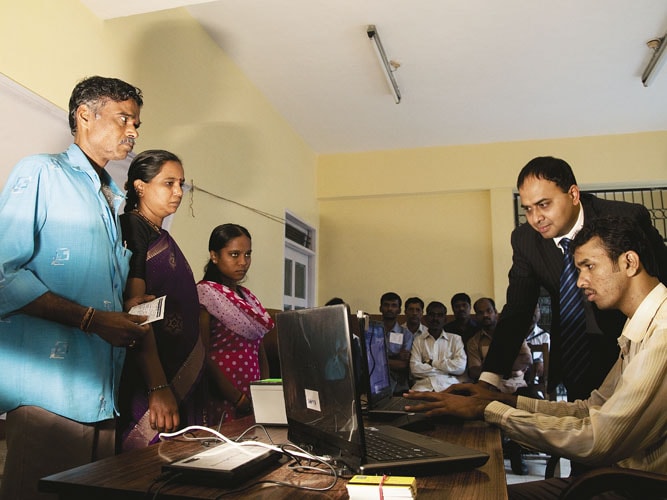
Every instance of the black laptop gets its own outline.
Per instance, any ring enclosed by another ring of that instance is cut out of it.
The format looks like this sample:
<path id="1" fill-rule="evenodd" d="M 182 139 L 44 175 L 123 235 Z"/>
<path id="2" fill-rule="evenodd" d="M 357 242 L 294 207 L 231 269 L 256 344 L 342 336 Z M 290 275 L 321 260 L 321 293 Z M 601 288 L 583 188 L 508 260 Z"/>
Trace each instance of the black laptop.
<path id="1" fill-rule="evenodd" d="M 449 470 L 458 470 L 482 466 L 488 459 L 488 454 L 387 425 L 364 427 L 360 403 L 355 384 L 357 367 L 353 362 L 352 340 L 345 305 L 338 305 L 282 312 L 277 315 L 278 340 L 289 440 L 319 455 L 330 455 L 338 464 L 343 464 L 355 473 L 372 474 L 398 474 L 418 476 L 440 474 Z"/>

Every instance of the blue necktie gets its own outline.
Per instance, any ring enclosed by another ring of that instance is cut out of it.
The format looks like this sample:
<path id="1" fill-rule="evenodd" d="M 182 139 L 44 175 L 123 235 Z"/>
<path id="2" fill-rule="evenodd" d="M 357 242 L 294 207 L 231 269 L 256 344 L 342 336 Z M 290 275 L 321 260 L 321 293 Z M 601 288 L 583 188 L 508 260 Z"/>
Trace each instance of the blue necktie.
<path id="1" fill-rule="evenodd" d="M 590 362 L 590 351 L 586 331 L 586 323 L 582 293 L 577 286 L 578 273 L 575 267 L 572 254 L 570 250 L 571 240 L 567 238 L 560 239 L 560 245 L 564 251 L 564 263 L 560 281 L 560 322 L 562 345 L 562 358 L 563 378 L 565 382 L 569 381 L 576 382 L 585 372 Z"/>

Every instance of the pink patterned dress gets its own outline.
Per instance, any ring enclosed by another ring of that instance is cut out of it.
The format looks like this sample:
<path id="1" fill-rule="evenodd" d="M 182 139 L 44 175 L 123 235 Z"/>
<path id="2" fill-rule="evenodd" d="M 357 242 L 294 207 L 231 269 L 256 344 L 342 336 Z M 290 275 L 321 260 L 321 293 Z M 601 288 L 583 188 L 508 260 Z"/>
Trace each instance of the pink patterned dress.
<path id="1" fill-rule="evenodd" d="M 209 355 L 225 376 L 240 391 L 250 398 L 250 382 L 260 380 L 259 348 L 261 341 L 265 334 L 273 328 L 274 322 L 256 297 L 247 288 L 239 286 L 242 296 L 227 286 L 211 281 L 200 281 L 197 286 L 200 305 L 211 315 L 210 350 Z M 234 403 L 215 396 L 216 391 L 212 390 L 213 396 L 208 405 L 208 423 L 215 424 L 236 418 Z"/>

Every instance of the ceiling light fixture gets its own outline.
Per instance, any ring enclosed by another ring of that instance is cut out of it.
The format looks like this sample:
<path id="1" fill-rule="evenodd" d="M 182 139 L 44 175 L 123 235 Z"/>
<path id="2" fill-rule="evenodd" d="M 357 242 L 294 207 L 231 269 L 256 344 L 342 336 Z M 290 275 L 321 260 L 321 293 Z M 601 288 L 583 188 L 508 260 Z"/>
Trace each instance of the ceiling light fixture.
<path id="1" fill-rule="evenodd" d="M 667 43 L 664 42 L 667 34 L 661 38 L 656 38 L 648 41 L 647 46 L 653 50 L 653 54 L 642 75 L 642 82 L 645 87 L 648 87 L 655 78 L 660 69 L 664 65 L 665 59 L 664 54 Z"/>
<path id="2" fill-rule="evenodd" d="M 381 41 L 375 25 L 367 25 L 367 35 L 372 42 L 379 60 L 384 70 L 385 75 L 396 104 L 401 103 L 401 93 L 393 73 L 400 65 L 400 64 L 394 61 L 389 61 Z"/>

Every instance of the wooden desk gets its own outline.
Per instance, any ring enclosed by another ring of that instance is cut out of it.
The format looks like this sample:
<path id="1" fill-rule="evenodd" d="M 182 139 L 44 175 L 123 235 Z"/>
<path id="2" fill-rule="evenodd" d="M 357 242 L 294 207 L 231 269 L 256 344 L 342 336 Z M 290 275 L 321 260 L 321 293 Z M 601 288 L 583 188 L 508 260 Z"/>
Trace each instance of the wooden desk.
<path id="1" fill-rule="evenodd" d="M 153 483 L 161 471 L 162 465 L 185 457 L 203 448 L 198 442 L 167 441 L 144 449 L 126 453 L 50 476 L 40 481 L 40 488 L 45 492 L 57 493 L 61 499 L 93 498 L 97 500 L 120 499 L 151 499 L 162 483 Z M 507 498 L 503 457 L 499 430 L 481 422 L 467 422 L 459 424 L 439 424 L 435 430 L 427 433 L 435 437 L 487 452 L 490 456 L 489 461 L 482 467 L 464 472 L 445 473 L 439 476 L 418 478 L 418 499 L 440 499 L 444 498 L 484 500 L 488 499 L 499 500 Z M 242 498 L 250 496 L 261 499 L 316 498 L 347 499 L 346 480 L 339 479 L 333 489 L 326 492 L 309 492 L 288 487 L 274 486 L 257 487 L 235 495 L 225 495 L 224 498 Z M 158 499 L 213 499 L 224 493 L 226 489 L 173 483 L 164 486 L 159 492 Z M 330 477 L 294 473 L 283 466 L 279 466 L 245 484 L 249 484 L 262 479 L 272 479 L 305 485 L 322 487 L 330 482 Z M 223 431 L 228 437 L 235 437 L 252 424 L 252 416 L 224 426 Z M 286 442 L 286 428 L 268 428 L 274 442 Z"/>

